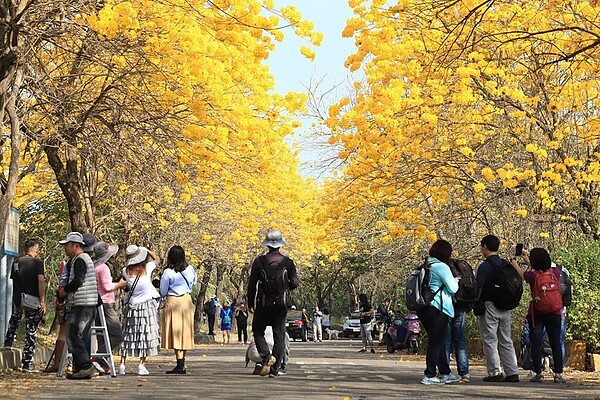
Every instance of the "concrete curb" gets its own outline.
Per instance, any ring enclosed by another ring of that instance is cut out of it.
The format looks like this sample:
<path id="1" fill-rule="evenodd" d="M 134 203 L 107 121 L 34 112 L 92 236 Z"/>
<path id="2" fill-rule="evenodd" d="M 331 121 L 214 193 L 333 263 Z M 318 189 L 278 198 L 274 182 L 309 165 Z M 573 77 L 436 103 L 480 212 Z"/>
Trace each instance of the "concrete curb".
<path id="1" fill-rule="evenodd" d="M 0 348 L 0 370 L 4 371 L 21 367 L 22 349 L 16 348 Z M 50 357 L 52 353 L 53 349 L 43 346 L 36 346 L 34 357 L 34 364 L 46 364 Z"/>
<path id="2" fill-rule="evenodd" d="M 214 343 L 216 342 L 215 337 L 215 335 L 200 334 L 196 334 L 194 338 L 195 343 L 200 344 L 207 344 Z"/>

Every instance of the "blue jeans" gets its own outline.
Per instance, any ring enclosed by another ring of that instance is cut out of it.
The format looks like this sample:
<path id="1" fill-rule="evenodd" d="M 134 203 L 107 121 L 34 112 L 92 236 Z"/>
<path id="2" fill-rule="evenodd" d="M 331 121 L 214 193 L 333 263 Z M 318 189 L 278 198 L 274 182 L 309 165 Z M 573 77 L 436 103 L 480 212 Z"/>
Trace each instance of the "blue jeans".
<path id="1" fill-rule="evenodd" d="M 445 345 L 446 356 L 449 364 L 452 347 L 454 348 L 457 365 L 457 371 L 460 376 L 464 376 L 469 374 L 468 352 L 465 335 L 465 320 L 466 312 L 459 306 L 455 305 L 454 310 L 455 316 L 448 321 Z"/>
<path id="2" fill-rule="evenodd" d="M 95 318 L 96 310 L 96 306 L 76 306 L 67 311 L 66 317 L 66 321 L 68 325 L 67 343 L 72 354 L 73 360 L 73 373 L 91 367 L 90 355 L 91 351 L 91 326 Z"/>

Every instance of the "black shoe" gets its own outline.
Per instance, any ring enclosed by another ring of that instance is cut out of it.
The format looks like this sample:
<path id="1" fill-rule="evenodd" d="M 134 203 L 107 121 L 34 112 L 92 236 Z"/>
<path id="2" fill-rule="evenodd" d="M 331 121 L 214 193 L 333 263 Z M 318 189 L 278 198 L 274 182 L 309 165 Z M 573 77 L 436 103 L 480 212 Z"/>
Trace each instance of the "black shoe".
<path id="1" fill-rule="evenodd" d="M 262 369 L 262 365 L 261 363 L 257 363 L 255 366 L 252 374 L 255 375 L 260 375 L 260 373 Z"/>
<path id="2" fill-rule="evenodd" d="M 504 382 L 518 382 L 520 381 L 519 376 L 518 374 L 512 374 L 514 375 L 509 375 L 504 378 L 503 381 Z"/>
<path id="3" fill-rule="evenodd" d="M 493 376 L 487 376 L 483 378 L 483 381 L 486 382 L 503 382 L 504 380 L 504 375 L 505 374 L 501 373 Z"/>
<path id="4" fill-rule="evenodd" d="M 361 353 L 364 353 L 368 350 L 364 349 L 362 349 L 357 352 Z"/>
<path id="5" fill-rule="evenodd" d="M 171 370 L 166 371 L 166 374 L 185 374 L 187 373 L 185 368 L 182 368 L 176 367 Z"/>
<path id="6" fill-rule="evenodd" d="M 280 369 L 277 374 L 278 376 L 282 376 L 287 375 L 287 371 L 284 369 Z"/>
<path id="7" fill-rule="evenodd" d="M 374 354 L 376 352 L 374 351 L 376 350 L 372 349 L 369 351 Z"/>

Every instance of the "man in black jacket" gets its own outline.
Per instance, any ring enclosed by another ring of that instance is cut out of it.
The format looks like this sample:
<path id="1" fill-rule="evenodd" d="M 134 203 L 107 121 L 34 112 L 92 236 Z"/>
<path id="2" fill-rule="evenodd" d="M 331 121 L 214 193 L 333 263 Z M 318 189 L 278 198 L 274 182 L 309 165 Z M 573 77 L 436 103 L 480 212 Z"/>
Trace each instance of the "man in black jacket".
<path id="1" fill-rule="evenodd" d="M 280 254 L 279 249 L 286 243 L 280 231 L 269 231 L 262 245 L 268 247 L 268 253 L 255 259 L 253 263 L 248 285 L 247 299 L 250 312 L 254 312 L 252 327 L 254 339 L 259 353 L 263 361 L 259 373 L 262 377 L 268 375 L 274 377 L 278 375 L 285 350 L 285 343 L 287 304 L 288 292 L 299 286 L 299 280 L 294 263 L 290 258 Z M 274 339 L 273 353 L 271 354 L 264 335 L 267 326 L 272 326 Z"/>

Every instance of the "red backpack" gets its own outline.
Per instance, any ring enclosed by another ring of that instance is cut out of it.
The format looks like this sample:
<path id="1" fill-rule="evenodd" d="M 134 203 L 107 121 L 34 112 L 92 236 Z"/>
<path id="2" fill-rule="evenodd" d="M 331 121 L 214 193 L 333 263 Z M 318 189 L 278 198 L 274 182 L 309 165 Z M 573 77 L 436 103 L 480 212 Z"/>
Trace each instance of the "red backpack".
<path id="1" fill-rule="evenodd" d="M 535 271 L 535 279 L 532 291 L 534 308 L 537 313 L 545 314 L 554 313 L 561 310 L 563 306 L 560 283 L 553 272 L 551 268 L 545 271 Z"/>

